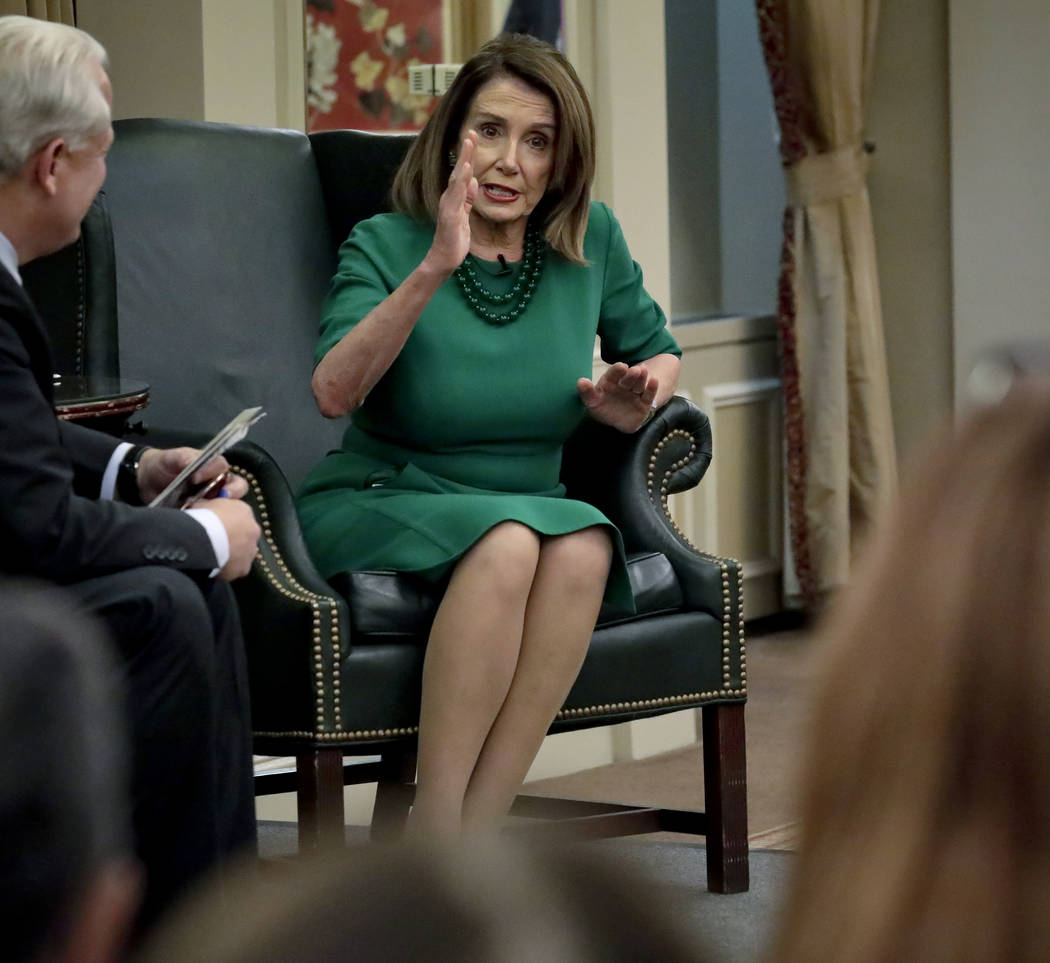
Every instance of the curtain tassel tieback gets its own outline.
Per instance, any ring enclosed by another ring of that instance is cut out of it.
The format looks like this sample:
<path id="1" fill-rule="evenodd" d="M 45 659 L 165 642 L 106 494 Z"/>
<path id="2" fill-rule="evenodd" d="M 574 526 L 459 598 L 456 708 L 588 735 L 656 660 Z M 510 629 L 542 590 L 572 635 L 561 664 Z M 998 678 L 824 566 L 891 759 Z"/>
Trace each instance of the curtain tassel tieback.
<path id="1" fill-rule="evenodd" d="M 806 206 L 835 200 L 859 193 L 865 189 L 869 158 L 862 145 L 857 144 L 832 151 L 805 156 L 785 169 L 788 203 L 794 206 Z"/>

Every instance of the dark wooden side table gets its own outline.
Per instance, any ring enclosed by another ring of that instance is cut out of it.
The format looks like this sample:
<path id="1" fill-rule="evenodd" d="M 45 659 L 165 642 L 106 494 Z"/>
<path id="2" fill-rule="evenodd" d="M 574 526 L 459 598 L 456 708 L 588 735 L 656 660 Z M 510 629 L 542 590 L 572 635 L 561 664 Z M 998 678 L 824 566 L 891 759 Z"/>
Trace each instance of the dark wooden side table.
<path id="1" fill-rule="evenodd" d="M 55 376 L 54 395 L 55 410 L 58 417 L 65 420 L 85 420 L 90 426 L 119 436 L 128 430 L 128 419 L 133 412 L 145 408 L 149 402 L 149 385 L 141 381 L 119 377 L 96 375 Z"/>

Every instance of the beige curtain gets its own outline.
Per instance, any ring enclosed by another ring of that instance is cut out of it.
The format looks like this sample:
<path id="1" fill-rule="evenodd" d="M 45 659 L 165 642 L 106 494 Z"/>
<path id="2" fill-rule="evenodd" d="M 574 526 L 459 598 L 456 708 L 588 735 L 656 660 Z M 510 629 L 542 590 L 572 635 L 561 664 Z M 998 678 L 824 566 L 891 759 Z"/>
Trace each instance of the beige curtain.
<path id="1" fill-rule="evenodd" d="M 784 394 L 790 551 L 786 592 L 789 603 L 813 606 L 849 578 L 851 556 L 864 533 L 896 493 L 896 465 L 872 224 L 866 178 L 868 159 L 864 142 L 865 111 L 876 35 L 878 0 L 756 0 L 761 38 L 777 111 L 788 194 L 777 306 Z"/>
<path id="2" fill-rule="evenodd" d="M 13 14 L 26 15 L 39 19 L 62 23 L 73 26 L 75 22 L 74 0 L 0 0 L 0 15 L 6 15 Z"/>

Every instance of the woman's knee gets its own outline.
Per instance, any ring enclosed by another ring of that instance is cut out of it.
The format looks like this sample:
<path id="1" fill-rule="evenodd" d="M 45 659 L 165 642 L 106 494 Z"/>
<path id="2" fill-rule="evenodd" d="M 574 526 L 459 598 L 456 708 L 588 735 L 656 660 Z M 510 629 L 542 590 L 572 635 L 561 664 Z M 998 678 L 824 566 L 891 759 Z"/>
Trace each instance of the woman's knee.
<path id="1" fill-rule="evenodd" d="M 470 553 L 475 561 L 483 565 L 492 565 L 509 574 L 514 574 L 531 578 L 535 570 L 540 548 L 540 539 L 536 532 L 527 526 L 517 522 L 509 521 L 498 524 L 488 531 L 473 547 Z"/>
<path id="2" fill-rule="evenodd" d="M 503 522 L 492 528 L 474 544 L 458 565 L 453 575 L 453 582 L 463 588 L 469 585 L 471 592 L 482 592 L 488 600 L 509 604 L 517 599 L 523 602 L 527 597 L 534 579 L 540 548 L 539 536 L 531 529 L 517 522 Z"/>
<path id="3" fill-rule="evenodd" d="M 591 587 L 597 587 L 603 590 L 609 572 L 613 549 L 611 537 L 604 527 L 595 526 L 586 529 L 544 540 L 540 554 L 539 565 L 564 580 L 566 587 L 572 591 L 585 590 Z"/>

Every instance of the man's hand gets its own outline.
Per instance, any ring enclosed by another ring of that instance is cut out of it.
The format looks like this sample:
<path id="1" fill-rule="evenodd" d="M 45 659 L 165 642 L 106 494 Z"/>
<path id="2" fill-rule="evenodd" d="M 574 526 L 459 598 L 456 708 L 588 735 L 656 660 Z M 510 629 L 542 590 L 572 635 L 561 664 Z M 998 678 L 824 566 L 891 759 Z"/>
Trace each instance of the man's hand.
<path id="1" fill-rule="evenodd" d="M 230 556 L 225 566 L 220 571 L 217 577 L 225 581 L 231 581 L 248 574 L 257 550 L 257 543 L 261 535 L 261 530 L 249 505 L 242 500 L 227 498 L 217 498 L 201 501 L 196 508 L 205 508 L 216 515 L 226 530 L 230 549 Z"/>
<path id="2" fill-rule="evenodd" d="M 607 369 L 596 384 L 587 378 L 580 378 L 577 384 L 578 392 L 591 417 L 627 433 L 637 431 L 650 417 L 659 386 L 657 378 L 651 374 L 645 363 L 629 366 L 619 361 Z"/>
<path id="3" fill-rule="evenodd" d="M 198 454 L 198 450 L 188 447 L 169 449 L 150 448 L 143 453 L 139 463 L 137 476 L 140 495 L 143 504 L 149 504 Z M 218 456 L 210 461 L 192 476 L 191 485 L 202 484 L 228 471 L 230 466 L 224 457 Z M 223 484 L 223 491 L 226 498 L 241 499 L 247 492 L 247 483 L 241 477 L 230 474 Z"/>

